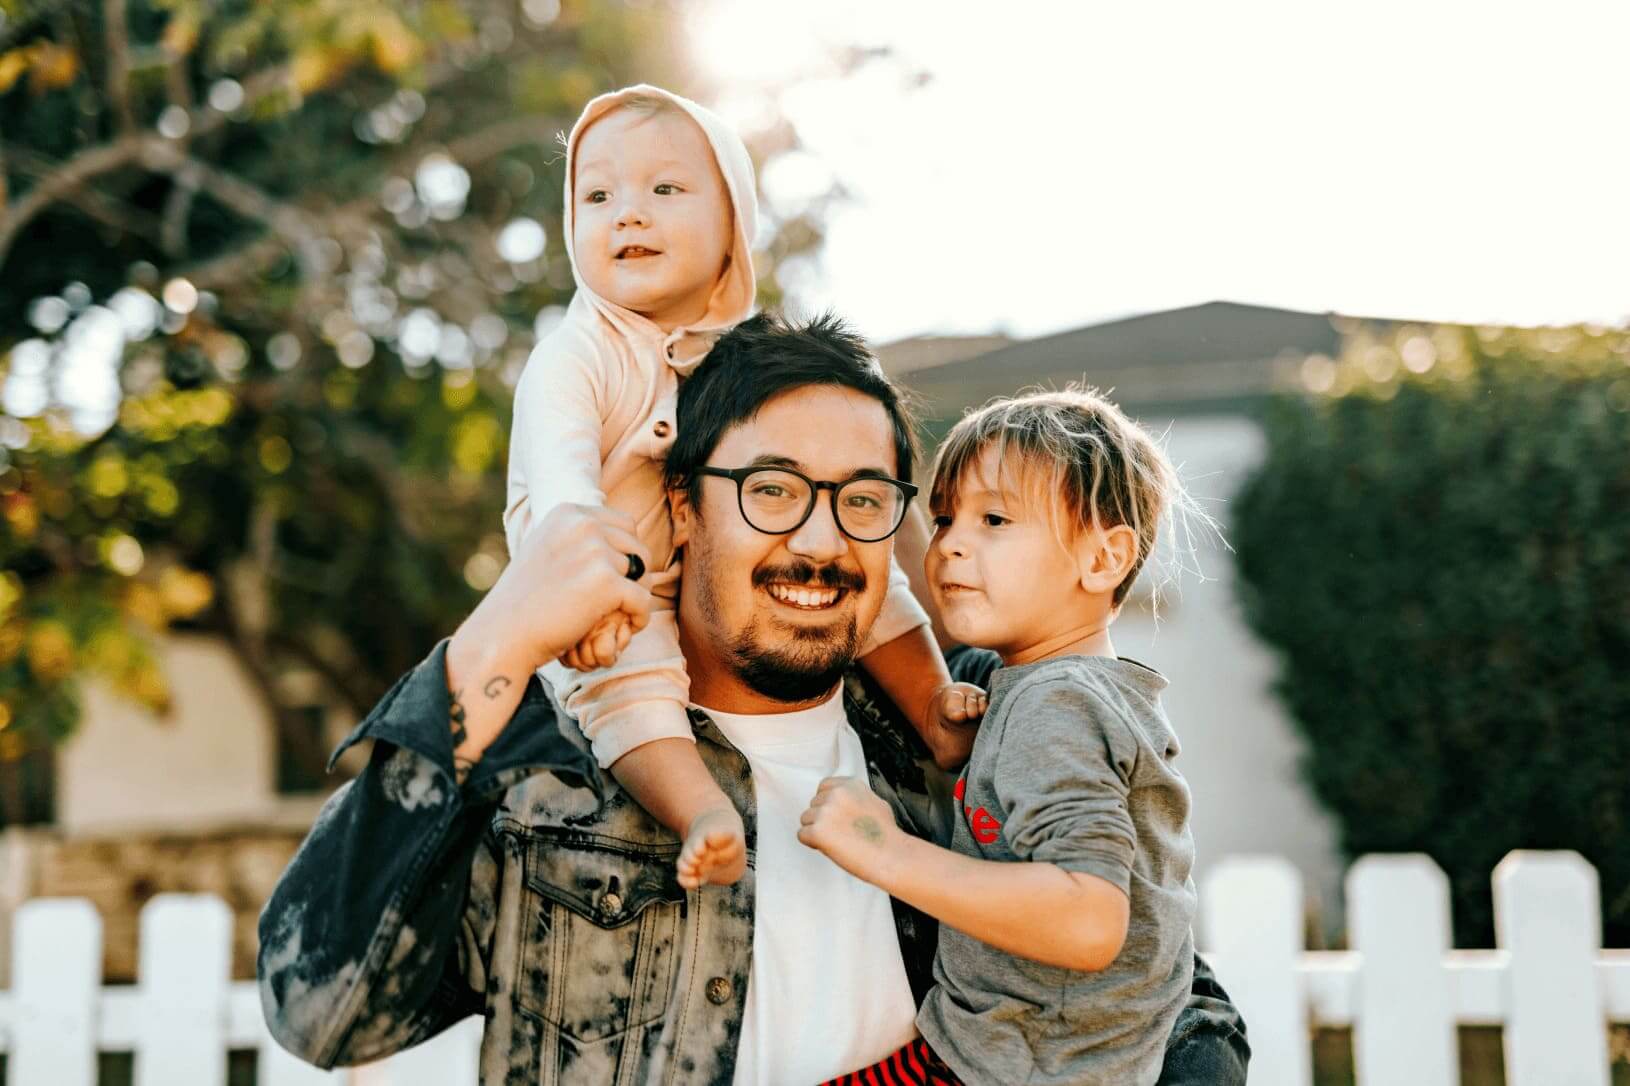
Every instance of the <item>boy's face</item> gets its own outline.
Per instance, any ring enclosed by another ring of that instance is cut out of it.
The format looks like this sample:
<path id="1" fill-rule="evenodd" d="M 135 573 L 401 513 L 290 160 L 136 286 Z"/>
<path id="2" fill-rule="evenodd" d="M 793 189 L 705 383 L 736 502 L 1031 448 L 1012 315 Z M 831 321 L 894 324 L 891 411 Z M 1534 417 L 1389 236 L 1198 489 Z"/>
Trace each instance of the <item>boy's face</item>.
<path id="1" fill-rule="evenodd" d="M 729 194 L 708 141 L 698 125 L 682 112 L 666 111 L 650 115 L 619 108 L 593 122 L 579 139 L 574 162 L 573 248 L 578 272 L 587 286 L 603 298 L 647 317 L 666 331 L 702 318 L 731 248 L 735 232 Z"/>
<path id="2" fill-rule="evenodd" d="M 1065 549 L 1039 496 L 1015 492 L 1018 472 L 999 473 L 995 446 L 987 446 L 972 469 L 964 473 L 952 507 L 933 509 L 935 529 L 925 559 L 927 578 L 947 631 L 960 643 L 994 650 L 1007 660 L 1082 623 L 1081 606 L 1092 602 L 1083 590 L 1076 556 Z"/>

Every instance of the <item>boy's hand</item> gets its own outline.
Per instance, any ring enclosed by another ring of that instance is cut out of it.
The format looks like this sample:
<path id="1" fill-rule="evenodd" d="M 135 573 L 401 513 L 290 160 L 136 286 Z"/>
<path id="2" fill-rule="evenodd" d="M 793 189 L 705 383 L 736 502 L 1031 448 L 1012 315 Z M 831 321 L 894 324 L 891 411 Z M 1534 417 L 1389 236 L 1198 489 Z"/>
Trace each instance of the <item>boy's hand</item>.
<path id="1" fill-rule="evenodd" d="M 634 632 L 632 622 L 623 611 L 614 611 L 603 618 L 575 645 L 560 658 L 565 665 L 579 672 L 612 666 L 626 648 Z"/>
<path id="2" fill-rule="evenodd" d="M 928 714 L 922 733 L 938 766 L 945 770 L 957 769 L 968 760 L 981 719 L 988 708 L 988 696 L 985 690 L 973 684 L 954 681 L 939 688 L 929 703 Z"/>
<path id="3" fill-rule="evenodd" d="M 873 793 L 863 779 L 851 777 L 829 777 L 820 783 L 808 807 L 801 817 L 798 838 L 800 842 L 823 853 L 847 871 L 869 882 L 877 883 L 899 842 L 901 832 L 887 803 Z"/>

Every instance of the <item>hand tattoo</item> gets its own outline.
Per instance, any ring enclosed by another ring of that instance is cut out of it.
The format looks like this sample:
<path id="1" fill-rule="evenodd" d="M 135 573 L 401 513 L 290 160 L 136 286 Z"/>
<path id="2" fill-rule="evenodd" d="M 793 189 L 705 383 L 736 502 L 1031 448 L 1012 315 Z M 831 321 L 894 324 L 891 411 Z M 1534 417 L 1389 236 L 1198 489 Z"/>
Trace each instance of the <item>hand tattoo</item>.
<path id="1" fill-rule="evenodd" d="M 511 680 L 506 676 L 499 675 L 488 680 L 484 687 L 483 693 L 490 699 L 496 699 L 504 689 L 511 685 Z"/>
<path id="2" fill-rule="evenodd" d="M 452 740 L 455 750 L 464 744 L 467 739 L 467 732 L 465 727 L 466 711 L 461 702 L 462 691 L 453 691 L 450 707 L 450 727 L 452 735 Z"/>
<path id="3" fill-rule="evenodd" d="M 463 757 L 455 756 L 454 760 L 455 766 L 455 779 L 460 786 L 465 782 L 475 766 L 475 761 Z"/>
<path id="4" fill-rule="evenodd" d="M 881 843 L 883 839 L 883 831 L 876 819 L 870 816 L 863 816 L 854 820 L 853 826 L 865 840 L 871 843 Z"/>

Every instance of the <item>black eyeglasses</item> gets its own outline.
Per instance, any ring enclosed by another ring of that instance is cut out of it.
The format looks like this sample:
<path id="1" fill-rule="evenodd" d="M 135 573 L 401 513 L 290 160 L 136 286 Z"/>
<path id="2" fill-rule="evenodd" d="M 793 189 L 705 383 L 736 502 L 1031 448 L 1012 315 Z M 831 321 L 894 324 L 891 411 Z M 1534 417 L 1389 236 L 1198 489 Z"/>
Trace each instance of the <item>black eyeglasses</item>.
<path id="1" fill-rule="evenodd" d="M 860 476 L 841 482 L 817 481 L 789 468 L 746 467 L 729 470 L 704 466 L 695 469 L 696 474 L 732 479 L 737 485 L 739 511 L 750 526 L 765 534 L 788 534 L 802 527 L 814 510 L 818 490 L 830 490 L 834 519 L 842 533 L 857 542 L 878 542 L 891 536 L 901 525 L 909 502 L 919 490 L 913 484 L 882 476 Z"/>

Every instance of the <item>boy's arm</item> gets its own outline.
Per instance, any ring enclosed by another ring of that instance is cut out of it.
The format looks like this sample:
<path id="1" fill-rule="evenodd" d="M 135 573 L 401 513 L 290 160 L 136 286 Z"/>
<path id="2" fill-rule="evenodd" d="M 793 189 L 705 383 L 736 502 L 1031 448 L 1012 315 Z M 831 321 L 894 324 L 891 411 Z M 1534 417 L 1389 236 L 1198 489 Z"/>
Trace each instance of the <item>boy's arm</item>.
<path id="1" fill-rule="evenodd" d="M 1066 871 L 1050 863 L 1001 863 L 965 857 L 902 832 L 895 823 L 889 806 L 856 778 L 831 778 L 823 781 L 802 820 L 799 841 L 822 852 L 845 869 L 942 922 L 1010 954 L 1076 970 L 1101 970 L 1115 960 L 1125 939 L 1129 913 L 1128 897 L 1116 886 L 1097 876 Z"/>

